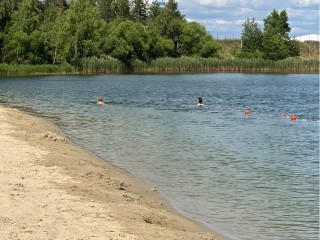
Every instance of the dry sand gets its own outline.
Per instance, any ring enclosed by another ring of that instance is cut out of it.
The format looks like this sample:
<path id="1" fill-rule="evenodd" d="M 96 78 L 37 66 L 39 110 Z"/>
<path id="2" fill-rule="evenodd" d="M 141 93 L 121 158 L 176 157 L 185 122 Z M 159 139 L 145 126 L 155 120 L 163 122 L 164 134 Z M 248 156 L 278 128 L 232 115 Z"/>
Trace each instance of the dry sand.
<path id="1" fill-rule="evenodd" d="M 204 227 L 179 215 L 170 209 L 168 205 L 155 190 L 124 171 L 114 167 L 90 153 L 77 146 L 70 141 L 52 124 L 40 118 L 28 115 L 15 109 L 0 107 L 0 234 L 0 239 L 147 239 L 219 239 L 214 234 Z"/>

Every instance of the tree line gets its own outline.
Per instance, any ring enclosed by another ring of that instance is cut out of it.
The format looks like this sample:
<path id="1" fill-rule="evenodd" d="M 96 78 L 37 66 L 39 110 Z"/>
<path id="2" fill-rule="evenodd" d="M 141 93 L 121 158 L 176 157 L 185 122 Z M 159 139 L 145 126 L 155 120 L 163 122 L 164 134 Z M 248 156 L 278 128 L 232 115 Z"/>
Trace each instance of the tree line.
<path id="1" fill-rule="evenodd" d="M 0 7 L 0 58 L 2 63 L 17 64 L 57 64 L 68 63 L 75 65 L 83 58 L 113 58 L 119 60 L 127 65 L 134 60 L 148 62 L 152 60 L 166 57 L 173 58 L 187 57 L 220 58 L 221 46 L 203 26 L 196 22 L 188 22 L 178 9 L 178 3 L 174 0 L 167 0 L 163 8 L 156 0 L 149 3 L 145 0 L 75 0 L 71 1 L 61 0 L 1 0 Z M 290 29 L 287 15 L 285 11 L 279 13 L 275 10 L 264 19 L 264 31 L 260 30 L 255 20 L 247 19 L 243 26 L 242 41 L 242 48 L 234 55 L 238 58 L 260 58 L 276 60 L 299 55 L 299 44 L 288 37 Z"/>
<path id="2" fill-rule="evenodd" d="M 253 19 L 248 18 L 243 25 L 243 29 L 241 38 L 242 42 L 242 46 L 241 50 L 238 54 L 238 57 L 243 58 L 262 58 L 272 60 L 277 60 L 284 59 L 288 57 L 295 57 L 300 55 L 300 46 L 298 41 L 290 39 L 289 34 L 291 28 L 289 27 L 288 18 L 286 11 L 284 10 L 280 12 L 273 10 L 264 20 L 264 27 L 263 32 L 259 27 L 258 23 Z"/>

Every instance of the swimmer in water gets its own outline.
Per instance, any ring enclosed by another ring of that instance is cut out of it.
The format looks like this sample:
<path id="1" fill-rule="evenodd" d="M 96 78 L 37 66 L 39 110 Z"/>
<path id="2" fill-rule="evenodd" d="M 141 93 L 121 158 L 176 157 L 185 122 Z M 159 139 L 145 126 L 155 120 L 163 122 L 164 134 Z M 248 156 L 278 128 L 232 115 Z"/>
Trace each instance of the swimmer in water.
<path id="1" fill-rule="evenodd" d="M 100 96 L 98 98 L 97 104 L 104 104 L 103 98 Z"/>
<path id="2" fill-rule="evenodd" d="M 203 100 L 200 96 L 198 99 L 197 105 L 199 106 L 203 106 L 204 105 Z"/>

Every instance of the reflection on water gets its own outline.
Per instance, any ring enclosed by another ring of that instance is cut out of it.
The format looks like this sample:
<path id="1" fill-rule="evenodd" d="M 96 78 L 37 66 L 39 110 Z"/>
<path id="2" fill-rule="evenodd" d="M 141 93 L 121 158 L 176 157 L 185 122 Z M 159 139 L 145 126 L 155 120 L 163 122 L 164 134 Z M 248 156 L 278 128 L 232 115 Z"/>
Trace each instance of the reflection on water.
<path id="1" fill-rule="evenodd" d="M 97 76 L 63 76 L 27 78 L 0 78 L 0 103 L 20 108 L 47 118 L 57 124 L 71 139 L 117 166 L 125 169 L 155 186 L 183 213 L 206 224 L 210 227 L 236 239 L 318 239 L 319 209 L 318 185 L 319 181 L 319 90 L 318 75 L 216 74 L 194 74 L 192 75 L 119 75 Z M 202 108 L 198 108 L 196 102 L 198 97 L 202 97 L 206 105 Z M 105 105 L 97 105 L 96 100 L 99 95 L 104 97 Z M 290 114 L 297 114 L 298 120 L 294 122 L 289 120 Z M 243 115 L 243 109 L 250 109 L 251 114 Z M 280 112 L 286 114 L 284 118 L 279 117 Z"/>

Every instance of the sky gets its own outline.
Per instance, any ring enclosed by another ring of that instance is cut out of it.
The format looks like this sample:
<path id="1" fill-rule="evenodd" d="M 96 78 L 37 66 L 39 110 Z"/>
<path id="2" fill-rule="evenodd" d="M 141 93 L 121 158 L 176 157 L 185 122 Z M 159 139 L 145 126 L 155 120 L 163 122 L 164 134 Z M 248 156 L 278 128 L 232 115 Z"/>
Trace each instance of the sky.
<path id="1" fill-rule="evenodd" d="M 289 25 L 291 29 L 289 35 L 292 37 L 297 37 L 310 34 L 319 34 L 319 10 L 320 0 L 175 0 L 178 4 L 178 8 L 188 21 L 195 21 L 205 26 L 208 32 L 212 34 L 214 38 L 223 39 L 240 39 L 243 28 L 242 25 L 247 18 L 254 18 L 263 31 L 263 19 L 267 17 L 274 9 L 278 11 L 286 10 L 289 20 Z"/>

